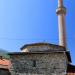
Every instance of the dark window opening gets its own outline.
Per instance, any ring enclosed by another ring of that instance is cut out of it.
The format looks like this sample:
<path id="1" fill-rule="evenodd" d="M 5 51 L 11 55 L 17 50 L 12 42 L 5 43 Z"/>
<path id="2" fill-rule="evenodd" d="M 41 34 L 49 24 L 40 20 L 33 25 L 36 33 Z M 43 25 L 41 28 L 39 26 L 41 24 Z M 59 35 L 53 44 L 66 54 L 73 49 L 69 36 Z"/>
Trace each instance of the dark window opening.
<path id="1" fill-rule="evenodd" d="M 36 67 L 36 62 L 37 61 L 33 60 L 33 67 Z"/>

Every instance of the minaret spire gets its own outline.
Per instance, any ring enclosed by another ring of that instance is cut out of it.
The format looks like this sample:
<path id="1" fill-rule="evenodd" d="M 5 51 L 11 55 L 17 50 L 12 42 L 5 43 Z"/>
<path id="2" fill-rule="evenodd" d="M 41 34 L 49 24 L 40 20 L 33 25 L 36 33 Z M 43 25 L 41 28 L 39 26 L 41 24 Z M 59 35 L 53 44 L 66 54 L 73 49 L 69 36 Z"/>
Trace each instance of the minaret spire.
<path id="1" fill-rule="evenodd" d="M 63 5 L 63 0 L 58 0 L 58 8 L 56 9 L 56 13 L 58 17 L 58 21 L 59 33 L 59 45 L 62 46 L 66 47 L 66 38 L 65 25 L 65 21 L 66 9 Z"/>
<path id="2" fill-rule="evenodd" d="M 63 5 L 63 1 L 62 0 L 58 0 L 58 7 L 62 7 Z"/>

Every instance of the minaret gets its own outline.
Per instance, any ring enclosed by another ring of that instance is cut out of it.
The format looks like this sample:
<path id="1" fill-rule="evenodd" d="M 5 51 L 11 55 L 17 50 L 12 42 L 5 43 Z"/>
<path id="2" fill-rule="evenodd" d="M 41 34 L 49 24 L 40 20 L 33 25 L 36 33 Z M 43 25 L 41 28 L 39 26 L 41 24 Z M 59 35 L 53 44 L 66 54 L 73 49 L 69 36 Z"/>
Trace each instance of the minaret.
<path id="1" fill-rule="evenodd" d="M 56 13 L 58 16 L 58 21 L 59 33 L 59 45 L 62 46 L 66 47 L 66 38 L 65 25 L 65 21 L 66 9 L 63 5 L 63 0 L 58 0 L 58 8 L 56 9 Z"/>

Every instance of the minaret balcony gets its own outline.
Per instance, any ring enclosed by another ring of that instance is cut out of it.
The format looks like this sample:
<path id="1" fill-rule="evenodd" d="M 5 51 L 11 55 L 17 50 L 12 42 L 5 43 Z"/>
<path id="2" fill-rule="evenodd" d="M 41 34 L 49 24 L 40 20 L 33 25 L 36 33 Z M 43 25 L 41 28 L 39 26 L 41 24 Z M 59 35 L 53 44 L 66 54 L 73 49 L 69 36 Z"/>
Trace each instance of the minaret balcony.
<path id="1" fill-rule="evenodd" d="M 62 14 L 66 14 L 66 8 L 64 7 L 59 7 L 56 9 L 56 13 L 57 15 Z"/>

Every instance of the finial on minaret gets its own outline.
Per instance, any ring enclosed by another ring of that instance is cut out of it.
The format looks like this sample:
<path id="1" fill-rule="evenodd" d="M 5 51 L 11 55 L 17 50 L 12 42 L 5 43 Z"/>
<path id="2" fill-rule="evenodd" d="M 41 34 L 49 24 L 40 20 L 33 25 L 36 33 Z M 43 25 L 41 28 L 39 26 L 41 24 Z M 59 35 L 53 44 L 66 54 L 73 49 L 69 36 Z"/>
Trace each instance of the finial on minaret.
<path id="1" fill-rule="evenodd" d="M 56 13 L 58 16 L 58 21 L 59 33 L 59 45 L 62 46 L 66 47 L 66 38 L 65 25 L 65 19 L 66 9 L 63 5 L 63 0 L 58 0 L 58 8 L 56 9 Z"/>
<path id="2" fill-rule="evenodd" d="M 63 1 L 62 0 L 58 0 L 58 7 L 62 7 L 63 5 Z"/>

